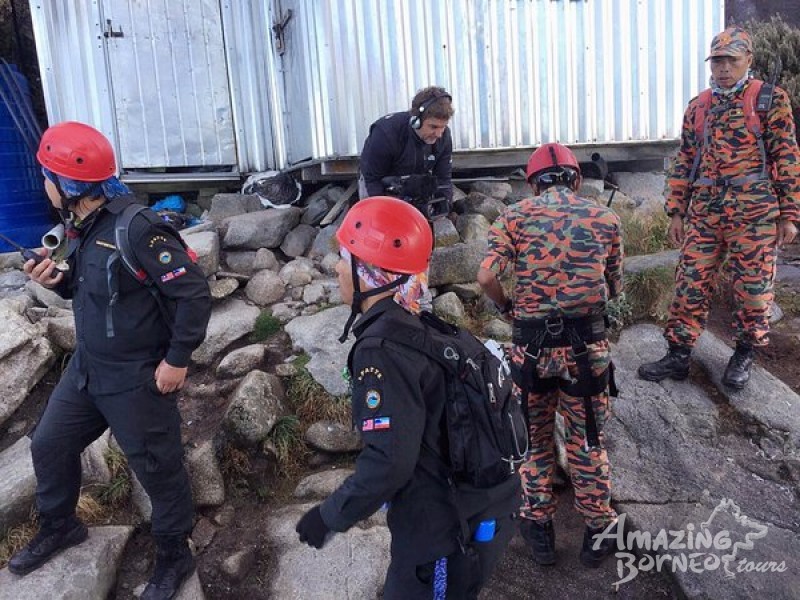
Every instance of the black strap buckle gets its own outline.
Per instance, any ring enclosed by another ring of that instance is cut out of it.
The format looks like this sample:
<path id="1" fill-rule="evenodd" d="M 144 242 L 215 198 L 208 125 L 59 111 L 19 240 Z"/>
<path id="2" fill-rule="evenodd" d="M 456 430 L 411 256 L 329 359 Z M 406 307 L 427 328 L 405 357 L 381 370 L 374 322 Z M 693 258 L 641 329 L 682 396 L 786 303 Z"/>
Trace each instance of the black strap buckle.
<path id="1" fill-rule="evenodd" d="M 564 331 L 564 321 L 560 316 L 555 318 L 551 318 L 545 319 L 544 326 L 545 324 L 545 330 L 550 337 L 556 338 L 562 335 Z"/>

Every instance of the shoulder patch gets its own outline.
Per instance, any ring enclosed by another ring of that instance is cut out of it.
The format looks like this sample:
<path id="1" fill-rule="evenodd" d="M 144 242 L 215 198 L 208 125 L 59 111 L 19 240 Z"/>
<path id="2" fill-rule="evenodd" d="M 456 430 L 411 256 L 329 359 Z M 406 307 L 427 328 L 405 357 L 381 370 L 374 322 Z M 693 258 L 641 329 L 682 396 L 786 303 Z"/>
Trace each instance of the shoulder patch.
<path id="1" fill-rule="evenodd" d="M 185 275 L 187 271 L 185 267 L 181 267 L 179 268 L 164 274 L 160 278 L 161 282 L 165 283 L 172 280 Z"/>
<path id="2" fill-rule="evenodd" d="M 165 265 L 170 263 L 172 259 L 172 256 L 170 252 L 166 251 L 161 251 L 158 256 L 158 259 L 160 263 Z"/>
<path id="3" fill-rule="evenodd" d="M 357 381 L 362 382 L 367 376 L 371 375 L 379 380 L 383 380 L 383 374 L 378 368 L 371 366 L 365 367 L 360 370 L 357 377 Z"/>
<path id="4" fill-rule="evenodd" d="M 390 430 L 391 426 L 391 421 L 390 417 L 378 417 L 374 418 L 364 419 L 362 422 L 362 432 L 375 431 L 383 431 Z"/>
<path id="5" fill-rule="evenodd" d="M 148 247 L 152 249 L 156 244 L 161 243 L 167 243 L 168 241 L 166 237 L 160 234 L 158 234 L 151 237 L 148 243 Z"/>
<path id="6" fill-rule="evenodd" d="M 365 401 L 366 405 L 368 408 L 373 410 L 379 408 L 381 401 L 381 395 L 379 391 L 375 389 L 370 389 L 366 392 Z"/>

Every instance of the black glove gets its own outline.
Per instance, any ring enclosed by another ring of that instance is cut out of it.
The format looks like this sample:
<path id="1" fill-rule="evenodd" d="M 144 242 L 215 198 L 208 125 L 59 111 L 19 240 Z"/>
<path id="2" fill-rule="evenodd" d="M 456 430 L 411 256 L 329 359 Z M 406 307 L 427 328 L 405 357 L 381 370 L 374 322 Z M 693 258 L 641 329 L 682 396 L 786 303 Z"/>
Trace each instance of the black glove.
<path id="1" fill-rule="evenodd" d="M 296 527 L 296 531 L 299 535 L 300 541 L 308 544 L 308 545 L 317 549 L 321 549 L 325 543 L 327 534 L 331 531 L 325 523 L 322 518 L 319 505 L 311 509 L 301 518 Z"/>

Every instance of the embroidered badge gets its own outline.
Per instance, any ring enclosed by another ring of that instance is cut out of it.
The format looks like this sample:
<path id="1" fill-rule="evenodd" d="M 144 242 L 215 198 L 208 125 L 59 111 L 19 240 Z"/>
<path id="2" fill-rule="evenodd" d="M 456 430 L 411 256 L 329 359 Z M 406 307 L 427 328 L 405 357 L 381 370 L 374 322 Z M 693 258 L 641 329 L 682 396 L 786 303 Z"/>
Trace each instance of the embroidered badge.
<path id="1" fill-rule="evenodd" d="M 366 404 L 369 409 L 375 409 L 379 407 L 381 402 L 381 396 L 379 392 L 374 389 L 369 389 L 366 394 Z"/>
<path id="2" fill-rule="evenodd" d="M 148 243 L 148 247 L 152 249 L 156 244 L 160 242 L 163 243 L 167 243 L 167 240 L 168 241 L 166 237 L 162 235 L 155 235 L 150 239 Z"/>
<path id="3" fill-rule="evenodd" d="M 161 276 L 161 281 L 165 283 L 169 281 L 184 275 L 186 274 L 186 267 L 180 267 Z"/>
<path id="4" fill-rule="evenodd" d="M 369 366 L 371 367 L 366 367 L 360 370 L 357 380 L 362 382 L 367 375 L 372 375 L 380 381 L 383 377 L 382 373 L 377 367 Z"/>
<path id="5" fill-rule="evenodd" d="M 116 250 L 116 246 L 114 244 L 101 240 L 97 239 L 95 243 L 99 246 L 112 250 Z"/>
<path id="6" fill-rule="evenodd" d="M 166 251 L 164 251 L 160 253 L 159 252 L 158 259 L 161 264 L 167 264 L 171 262 L 172 258 L 171 253 Z"/>
<path id="7" fill-rule="evenodd" d="M 378 417 L 376 418 L 364 419 L 362 422 L 362 432 L 373 431 L 390 430 L 390 417 Z"/>

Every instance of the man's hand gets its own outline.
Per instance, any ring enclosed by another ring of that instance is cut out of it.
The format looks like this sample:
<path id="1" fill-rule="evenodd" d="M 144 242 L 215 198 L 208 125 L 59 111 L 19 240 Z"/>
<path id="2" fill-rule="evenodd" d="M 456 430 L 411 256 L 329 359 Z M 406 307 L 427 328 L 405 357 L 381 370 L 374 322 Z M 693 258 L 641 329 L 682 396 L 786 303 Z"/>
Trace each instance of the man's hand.
<path id="1" fill-rule="evenodd" d="M 155 383 L 157 388 L 162 394 L 166 394 L 178 391 L 183 387 L 187 373 L 188 367 L 174 367 L 162 360 L 155 371 Z"/>
<path id="2" fill-rule="evenodd" d="M 52 289 L 63 279 L 64 273 L 56 268 L 56 264 L 51 258 L 45 258 L 38 263 L 32 259 L 25 262 L 23 266 L 24 272 L 34 281 L 47 288 Z M 46 250 L 41 250 L 38 254 L 46 255 Z"/>
<path id="3" fill-rule="evenodd" d="M 684 219 L 678 214 L 672 215 L 670 224 L 668 230 L 668 238 L 673 245 L 677 247 L 681 247 L 685 238 L 684 225 Z"/>
<path id="4" fill-rule="evenodd" d="M 786 245 L 791 244 L 796 238 L 798 232 L 798 228 L 792 221 L 786 220 L 780 220 L 778 224 L 777 235 L 777 244 L 778 248 L 782 248 Z"/>
<path id="5" fill-rule="evenodd" d="M 324 522 L 322 518 L 319 506 L 315 506 L 303 515 L 296 527 L 296 531 L 299 536 L 299 540 L 317 549 L 321 549 L 325 544 L 327 535 L 331 531 Z"/>

